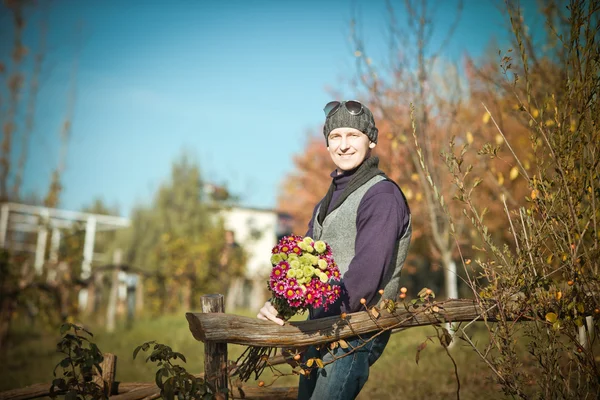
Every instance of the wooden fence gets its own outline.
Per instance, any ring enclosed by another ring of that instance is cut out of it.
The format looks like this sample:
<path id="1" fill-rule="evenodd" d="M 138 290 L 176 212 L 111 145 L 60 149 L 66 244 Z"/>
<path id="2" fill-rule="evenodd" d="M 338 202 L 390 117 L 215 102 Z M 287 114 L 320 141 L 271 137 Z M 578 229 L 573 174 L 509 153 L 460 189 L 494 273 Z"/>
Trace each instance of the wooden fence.
<path id="1" fill-rule="evenodd" d="M 343 319 L 338 316 L 309 321 L 290 322 L 280 326 L 268 321 L 224 313 L 224 298 L 222 294 L 202 296 L 202 312 L 197 313 L 191 312 L 186 314 L 191 333 L 198 340 L 204 342 L 205 356 L 204 362 L 205 372 L 196 376 L 203 377 L 220 389 L 229 388 L 230 398 L 261 399 L 295 399 L 297 395 L 297 387 L 260 387 L 256 384 L 239 386 L 228 388 L 228 375 L 232 373 L 227 366 L 227 343 L 251 346 L 290 347 L 326 343 L 383 329 L 398 329 L 449 322 L 460 322 L 486 320 L 493 322 L 497 320 L 497 308 L 492 301 L 484 307 L 473 300 L 453 299 L 437 302 L 427 305 L 417 304 L 418 308 L 398 308 L 393 314 L 383 309 L 373 314 L 365 311 L 349 314 Z M 103 376 L 99 378 L 106 382 L 110 389 L 109 400 L 124 400 L 155 399 L 160 397 L 160 391 L 154 382 L 140 383 L 120 383 L 115 381 L 116 357 L 108 354 L 106 358 L 110 364 L 103 368 Z M 1 392 L 0 400 L 24 400 L 48 396 L 51 384 L 47 383 Z M 272 366 L 286 362 L 281 355 L 268 360 Z"/>

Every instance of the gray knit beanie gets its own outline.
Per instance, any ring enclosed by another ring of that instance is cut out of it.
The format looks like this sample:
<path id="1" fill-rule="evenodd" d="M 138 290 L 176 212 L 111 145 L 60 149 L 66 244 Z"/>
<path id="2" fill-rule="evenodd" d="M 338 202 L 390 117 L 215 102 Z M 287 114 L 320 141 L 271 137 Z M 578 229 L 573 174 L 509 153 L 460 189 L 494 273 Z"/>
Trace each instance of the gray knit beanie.
<path id="1" fill-rule="evenodd" d="M 353 115 L 345 108 L 345 104 L 342 104 L 338 110 L 332 115 L 326 119 L 323 129 L 323 132 L 328 146 L 328 135 L 333 129 L 344 127 L 357 129 L 367 135 L 371 142 L 377 143 L 378 135 L 378 130 L 376 126 L 372 112 L 363 104 L 363 111 L 358 115 Z"/>

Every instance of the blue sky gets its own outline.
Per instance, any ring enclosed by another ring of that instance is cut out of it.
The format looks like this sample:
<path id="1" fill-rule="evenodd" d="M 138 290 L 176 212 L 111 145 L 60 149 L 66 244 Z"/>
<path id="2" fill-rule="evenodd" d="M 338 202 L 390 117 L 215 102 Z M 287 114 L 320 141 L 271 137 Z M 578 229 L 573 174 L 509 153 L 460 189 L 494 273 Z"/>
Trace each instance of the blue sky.
<path id="1" fill-rule="evenodd" d="M 185 151 L 196 159 L 206 179 L 227 186 L 241 197 L 243 205 L 265 208 L 274 208 L 281 181 L 293 168 L 292 157 L 302 151 L 308 132 L 319 132 L 323 119 L 322 106 L 331 99 L 328 87 L 341 92 L 349 99 L 358 95 L 345 83 L 355 75 L 353 49 L 349 40 L 349 24 L 353 9 L 357 10 L 366 44 L 375 57 L 385 53 L 385 4 L 382 0 L 330 1 L 228 1 L 175 0 L 169 1 L 55 0 L 50 7 L 48 49 L 25 175 L 24 192 L 44 195 L 59 158 L 60 126 L 65 115 L 74 55 L 79 47 L 76 101 L 60 206 L 67 209 L 79 209 L 99 197 L 110 205 L 118 205 L 121 214 L 127 216 L 135 204 L 149 204 L 159 184 L 169 176 L 171 163 Z M 461 22 L 453 40 L 442 55 L 457 60 L 466 51 L 475 55 L 481 54 L 493 36 L 502 43 L 506 35 L 502 28 L 504 20 L 492 1 L 466 0 Z M 434 41 L 442 40 L 454 14 L 456 1 L 439 1 L 434 18 L 438 25 Z M 27 36 L 34 41 L 35 34 L 31 28 Z"/>

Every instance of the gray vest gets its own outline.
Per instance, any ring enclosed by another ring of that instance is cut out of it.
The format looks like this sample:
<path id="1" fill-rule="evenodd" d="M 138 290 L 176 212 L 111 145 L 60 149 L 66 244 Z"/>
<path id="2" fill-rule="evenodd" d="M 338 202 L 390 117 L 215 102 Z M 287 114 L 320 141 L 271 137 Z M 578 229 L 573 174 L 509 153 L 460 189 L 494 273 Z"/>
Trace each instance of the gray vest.
<path id="1" fill-rule="evenodd" d="M 327 216 L 321 225 L 318 221 L 319 207 L 316 212 L 313 224 L 313 240 L 323 240 L 331 246 L 334 259 L 338 266 L 343 277 L 348 269 L 349 265 L 355 254 L 355 242 L 357 234 L 356 224 L 358 208 L 363 196 L 372 186 L 386 178 L 380 175 L 376 175 L 348 196 L 344 202 Z M 381 287 L 384 291 L 383 298 L 397 300 L 400 286 L 400 274 L 408 252 L 412 232 L 411 220 L 409 216 L 409 223 L 406 231 L 402 237 L 397 241 L 391 261 L 381 282 Z M 371 306 L 379 302 L 381 297 L 377 292 L 373 299 L 368 305 Z"/>

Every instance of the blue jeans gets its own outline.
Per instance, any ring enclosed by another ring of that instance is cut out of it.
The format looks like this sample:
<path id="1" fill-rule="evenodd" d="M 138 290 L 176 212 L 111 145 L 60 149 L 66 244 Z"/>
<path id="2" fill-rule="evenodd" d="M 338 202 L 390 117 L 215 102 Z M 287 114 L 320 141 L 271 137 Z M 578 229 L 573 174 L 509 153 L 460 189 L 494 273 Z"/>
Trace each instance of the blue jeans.
<path id="1" fill-rule="evenodd" d="M 346 400 L 355 399 L 366 382 L 369 375 L 369 368 L 380 357 L 388 342 L 391 332 L 387 331 L 382 333 L 364 346 L 352 354 L 337 360 L 323 368 L 314 367 L 309 375 L 300 377 L 298 393 L 298 400 Z M 318 350 L 314 346 L 310 346 L 304 355 L 304 362 L 310 358 L 320 358 L 325 362 L 333 360 L 333 356 L 338 357 L 349 352 L 353 348 L 362 344 L 378 332 L 373 332 L 359 337 L 353 337 L 346 340 L 349 346 L 346 350 L 338 347 L 330 353 L 327 349 Z"/>

